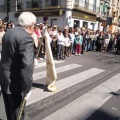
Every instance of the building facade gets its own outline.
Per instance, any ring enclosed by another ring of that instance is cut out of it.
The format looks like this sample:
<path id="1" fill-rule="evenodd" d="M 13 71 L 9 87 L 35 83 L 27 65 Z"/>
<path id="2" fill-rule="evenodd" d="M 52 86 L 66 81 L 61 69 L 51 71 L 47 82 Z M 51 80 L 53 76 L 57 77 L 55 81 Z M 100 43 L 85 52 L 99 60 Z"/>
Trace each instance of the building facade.
<path id="1" fill-rule="evenodd" d="M 57 25 L 63 28 L 68 25 L 70 27 L 85 27 L 86 29 L 90 28 L 89 29 L 97 30 L 100 26 L 100 21 L 96 21 L 96 16 L 100 14 L 100 0 L 10 0 L 10 5 L 9 20 L 12 20 L 15 24 L 17 21 L 17 19 L 20 13 L 24 11 L 30 11 L 34 13 L 37 17 L 37 23 L 39 23 L 43 22 L 43 17 L 46 16 L 48 17 L 48 21 L 49 25 Z M 0 4 L 0 18 L 5 19 L 7 15 L 6 10 L 6 4 L 7 0 L 3 0 Z"/>
<path id="2" fill-rule="evenodd" d="M 97 17 L 97 21 L 98 20 L 100 24 L 99 29 L 104 31 L 105 30 L 115 32 L 119 31 L 118 30 L 119 22 L 120 16 L 119 18 L 120 14 L 120 10 L 119 8 L 120 4 L 120 0 L 101 0 L 100 3 L 100 13 Z"/>
<path id="3" fill-rule="evenodd" d="M 112 25 L 110 26 L 111 28 L 110 29 L 114 32 L 118 32 L 119 21 L 120 11 L 119 13 L 119 8 L 120 4 L 119 6 L 120 0 L 111 0 L 111 4 L 110 7 L 111 5 L 110 14 L 112 18 Z"/>

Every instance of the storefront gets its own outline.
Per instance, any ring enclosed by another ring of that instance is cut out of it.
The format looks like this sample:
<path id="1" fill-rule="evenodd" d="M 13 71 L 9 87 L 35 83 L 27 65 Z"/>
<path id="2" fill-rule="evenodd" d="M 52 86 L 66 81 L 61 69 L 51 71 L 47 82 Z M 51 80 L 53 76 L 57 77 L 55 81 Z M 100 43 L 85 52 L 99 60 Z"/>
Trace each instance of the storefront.
<path id="1" fill-rule="evenodd" d="M 91 14 L 81 11 L 73 11 L 72 13 L 72 17 L 74 20 L 74 27 L 76 25 L 78 27 L 83 27 L 87 29 L 90 29 L 95 30 L 96 24 L 96 14 Z"/>
<path id="2" fill-rule="evenodd" d="M 79 11 L 64 9 L 65 10 L 60 9 L 62 10 L 56 10 L 52 11 L 54 10 L 47 11 L 49 10 L 44 11 L 46 10 L 39 12 L 41 11 L 31 11 L 36 15 L 37 19 L 37 23 L 45 22 L 43 20 L 44 15 L 45 16 L 49 17 L 48 18 L 48 24 L 52 26 L 55 25 L 59 26 L 63 29 L 64 27 L 68 25 L 70 27 L 77 27 L 81 28 L 83 27 L 87 29 L 90 28 L 88 29 L 96 30 L 98 29 L 98 25 L 97 25 L 98 23 L 96 21 L 96 14 L 92 14 L 91 12 L 91 14 L 87 12 Z M 20 14 L 20 12 L 16 12 L 15 15 L 16 20 Z"/>

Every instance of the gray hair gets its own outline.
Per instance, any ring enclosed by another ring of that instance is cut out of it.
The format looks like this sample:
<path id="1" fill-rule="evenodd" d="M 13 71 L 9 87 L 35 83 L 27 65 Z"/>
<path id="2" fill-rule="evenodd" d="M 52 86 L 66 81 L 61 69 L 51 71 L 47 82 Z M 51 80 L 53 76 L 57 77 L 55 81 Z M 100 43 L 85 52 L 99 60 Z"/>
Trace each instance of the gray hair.
<path id="1" fill-rule="evenodd" d="M 22 12 L 19 17 L 18 20 L 18 25 L 25 26 L 23 27 L 30 26 L 31 24 L 35 24 L 36 22 L 36 17 L 33 13 L 29 12 Z"/>

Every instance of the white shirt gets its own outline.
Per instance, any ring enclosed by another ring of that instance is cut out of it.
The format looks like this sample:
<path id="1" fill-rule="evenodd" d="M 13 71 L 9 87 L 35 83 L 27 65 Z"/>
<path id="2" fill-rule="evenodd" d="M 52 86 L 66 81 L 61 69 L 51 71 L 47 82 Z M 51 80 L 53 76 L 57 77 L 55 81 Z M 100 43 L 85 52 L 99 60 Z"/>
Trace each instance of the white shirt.
<path id="1" fill-rule="evenodd" d="M 61 34 L 57 34 L 57 46 L 58 44 L 65 45 L 64 42 L 65 42 L 65 38 L 64 38 L 63 34 L 59 35 Z"/>

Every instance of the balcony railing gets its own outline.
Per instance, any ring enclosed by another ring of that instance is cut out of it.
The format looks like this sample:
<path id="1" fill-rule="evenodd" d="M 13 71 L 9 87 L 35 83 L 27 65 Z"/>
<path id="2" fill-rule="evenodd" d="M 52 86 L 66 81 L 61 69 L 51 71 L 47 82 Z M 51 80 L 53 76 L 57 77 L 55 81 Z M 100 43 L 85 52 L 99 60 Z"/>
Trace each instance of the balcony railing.
<path id="1" fill-rule="evenodd" d="M 82 0 L 74 0 L 74 7 L 82 8 L 88 10 L 92 12 L 96 12 L 96 13 L 100 11 L 99 8 L 100 7 L 95 6 L 97 5 L 91 4 L 88 2 L 86 2 Z"/>

